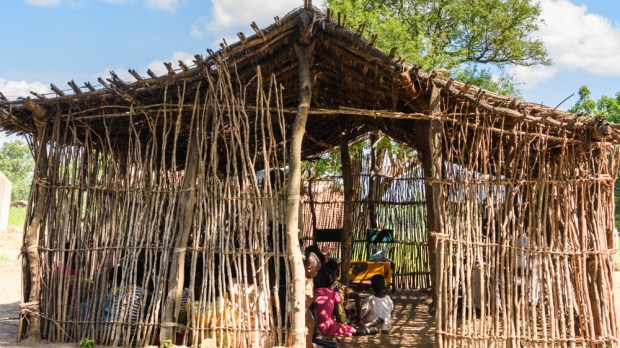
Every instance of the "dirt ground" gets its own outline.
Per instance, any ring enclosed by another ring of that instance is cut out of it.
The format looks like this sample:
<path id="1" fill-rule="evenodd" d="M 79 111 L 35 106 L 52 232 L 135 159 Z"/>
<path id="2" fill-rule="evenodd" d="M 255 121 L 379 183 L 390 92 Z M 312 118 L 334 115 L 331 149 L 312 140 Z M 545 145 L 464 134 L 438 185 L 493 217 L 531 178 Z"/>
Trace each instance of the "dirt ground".
<path id="1" fill-rule="evenodd" d="M 430 297 L 427 291 L 398 291 L 390 295 L 395 303 L 395 309 L 392 317 L 393 321 L 393 328 L 390 334 L 380 334 L 372 336 L 362 336 L 340 339 L 341 348 L 366 347 L 374 348 L 409 347 L 432 347 L 434 332 L 434 318 L 429 314 Z M 42 342 L 23 341 L 18 344 L 16 342 L 18 327 L 18 317 L 21 288 L 21 270 L 20 261 L 17 257 L 21 243 L 21 233 L 0 233 L 0 347 L 46 347 L 53 348 L 76 347 L 76 344 L 57 344 Z M 620 272 L 615 272 L 614 277 L 614 290 L 616 303 L 616 312 L 620 314 Z"/>

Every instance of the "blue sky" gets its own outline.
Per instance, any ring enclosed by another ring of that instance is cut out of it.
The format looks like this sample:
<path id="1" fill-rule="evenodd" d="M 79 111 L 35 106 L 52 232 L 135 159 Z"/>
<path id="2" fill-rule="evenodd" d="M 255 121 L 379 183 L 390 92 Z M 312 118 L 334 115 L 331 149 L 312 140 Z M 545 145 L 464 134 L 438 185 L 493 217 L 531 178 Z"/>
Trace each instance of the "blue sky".
<path id="1" fill-rule="evenodd" d="M 205 54 L 207 48 L 217 49 L 222 37 L 233 43 L 239 30 L 251 35 L 250 23 L 255 20 L 261 28 L 271 24 L 275 15 L 282 16 L 294 8 L 303 5 L 302 0 L 89 0 L 7 0 L 0 3 L 0 31 L 2 35 L 2 53 L 0 57 L 0 90 L 11 99 L 25 95 L 31 90 L 42 93 L 49 92 L 49 83 L 53 83 L 63 89 L 68 88 L 67 81 L 74 80 L 81 86 L 86 80 L 96 84 L 98 77 L 108 77 L 108 71 L 112 70 L 129 80 L 127 69 L 135 69 L 144 75 L 148 67 L 160 74 L 165 72 L 162 61 L 190 61 L 195 53 Z M 545 41 L 554 64 L 549 67 L 519 68 L 510 70 L 523 83 L 519 86 L 526 100 L 554 106 L 584 85 L 590 88 L 595 98 L 605 95 L 611 96 L 620 91 L 620 0 L 540 0 L 545 23 L 536 35 Z M 565 109 L 578 100 L 575 96 L 560 107 Z"/>

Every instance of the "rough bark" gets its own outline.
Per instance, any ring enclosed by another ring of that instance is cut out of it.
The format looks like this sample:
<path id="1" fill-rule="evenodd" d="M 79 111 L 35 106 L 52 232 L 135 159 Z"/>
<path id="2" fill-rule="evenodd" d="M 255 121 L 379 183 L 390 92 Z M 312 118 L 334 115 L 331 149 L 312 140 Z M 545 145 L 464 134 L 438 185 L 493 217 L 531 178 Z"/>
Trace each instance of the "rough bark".
<path id="1" fill-rule="evenodd" d="M 190 235 L 196 202 L 196 181 L 199 164 L 198 149 L 198 136 L 195 129 L 188 148 L 189 153 L 187 159 L 183 184 L 183 193 L 180 200 L 178 227 L 180 232 L 177 236 L 172 262 L 168 279 L 168 295 L 165 301 L 162 309 L 161 322 L 161 340 L 174 339 L 183 290 L 185 261 L 186 249 Z"/>
<path id="2" fill-rule="evenodd" d="M 24 293 L 24 298 L 25 303 L 20 304 L 20 317 L 26 315 L 28 326 L 27 331 L 30 338 L 38 339 L 41 337 L 40 322 L 40 306 L 39 302 L 41 290 L 40 273 L 40 257 L 38 249 L 38 234 L 39 228 L 43 219 L 47 190 L 46 186 L 48 163 L 46 147 L 46 122 L 45 118 L 47 113 L 42 107 L 36 104 L 28 97 L 23 104 L 32 112 L 35 121 L 37 133 L 37 140 L 34 146 L 36 153 L 35 164 L 36 162 L 36 169 L 33 183 L 36 188 L 36 194 L 33 199 L 35 203 L 34 210 L 32 217 L 27 227 L 24 239 L 24 251 L 27 257 L 25 277 L 29 280 L 29 286 Z M 22 333 L 20 328 L 19 336 Z"/>
<path id="3" fill-rule="evenodd" d="M 299 44 L 294 45 L 299 65 L 300 100 L 296 117 L 293 123 L 289 158 L 289 172 L 287 188 L 286 233 L 286 239 L 287 253 L 292 271 L 293 289 L 293 304 L 291 316 L 291 329 L 292 347 L 305 347 L 306 342 L 305 321 L 305 274 L 302 262 L 302 257 L 299 242 L 298 228 L 301 176 L 301 150 L 311 99 L 311 73 L 313 48 L 315 44 L 311 40 L 306 22 L 301 29 L 302 33 Z"/>
<path id="4" fill-rule="evenodd" d="M 353 180 L 351 164 L 351 160 L 349 152 L 348 143 L 349 139 L 347 134 L 342 133 L 340 140 L 340 145 L 343 181 L 344 193 L 343 235 L 341 245 L 341 268 L 344 272 L 341 272 L 341 282 L 344 284 L 349 284 L 350 280 L 348 271 L 351 266 L 351 260 L 353 245 L 353 193 Z"/>

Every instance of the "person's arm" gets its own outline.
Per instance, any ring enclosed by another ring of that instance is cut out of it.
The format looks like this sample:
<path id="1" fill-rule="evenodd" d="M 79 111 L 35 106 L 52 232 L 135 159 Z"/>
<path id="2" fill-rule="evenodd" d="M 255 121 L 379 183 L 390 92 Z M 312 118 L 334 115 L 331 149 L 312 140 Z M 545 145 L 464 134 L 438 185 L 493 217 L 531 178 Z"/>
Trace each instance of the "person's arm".
<path id="1" fill-rule="evenodd" d="M 341 301 L 340 296 L 339 296 L 337 291 L 333 290 L 333 298 L 334 304 L 333 311 L 333 315 L 336 321 L 342 323 L 346 323 L 346 319 L 345 321 L 341 320 L 346 318 L 341 318 L 341 317 L 339 309 L 339 304 Z"/>
<path id="2" fill-rule="evenodd" d="M 369 315 L 372 311 L 372 302 L 371 300 L 372 296 L 369 296 L 366 300 L 362 306 L 361 313 L 361 318 L 363 318 Z"/>
<path id="3" fill-rule="evenodd" d="M 362 313 L 361 315 L 362 309 L 361 298 L 359 294 L 355 291 L 349 287 L 345 287 L 345 292 L 347 297 L 353 299 L 355 303 L 355 308 L 356 312 L 355 317 L 355 321 L 357 325 L 362 325 Z"/>

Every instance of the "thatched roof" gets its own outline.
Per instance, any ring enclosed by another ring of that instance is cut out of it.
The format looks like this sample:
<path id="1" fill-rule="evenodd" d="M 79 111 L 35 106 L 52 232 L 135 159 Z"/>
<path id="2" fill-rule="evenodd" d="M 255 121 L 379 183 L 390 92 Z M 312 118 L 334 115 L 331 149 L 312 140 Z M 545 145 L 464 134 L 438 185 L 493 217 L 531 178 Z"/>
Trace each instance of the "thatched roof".
<path id="1" fill-rule="evenodd" d="M 47 111 L 47 122 L 61 121 L 69 116 L 82 122 L 86 129 L 103 134 L 105 126 L 114 129 L 119 146 L 127 139 L 129 108 L 133 105 L 147 106 L 173 102 L 193 94 L 188 92 L 201 88 L 199 84 L 206 74 L 214 73 L 216 63 L 225 62 L 237 74 L 242 84 L 248 84 L 247 93 L 251 96 L 257 82 L 253 79 L 259 66 L 264 77 L 274 74 L 282 89 L 282 97 L 287 123 L 292 124 L 298 102 L 298 66 L 294 46 L 298 39 L 301 19 L 310 17 L 313 23 L 313 38 L 316 42 L 314 53 L 312 102 L 302 153 L 306 159 L 339 145 L 342 123 L 354 137 L 375 129 L 380 130 L 395 140 L 414 145 L 415 134 L 413 123 L 415 119 L 429 119 L 429 98 L 432 84 L 441 87 L 443 110 L 451 113 L 450 119 L 470 117 L 475 124 L 475 109 L 490 114 L 506 116 L 501 128 L 510 129 L 511 121 L 530 121 L 533 127 L 546 127 L 559 136 L 567 132 L 584 131 L 592 132 L 595 138 L 604 138 L 620 144 L 620 130 L 597 118 L 579 116 L 545 106 L 500 95 L 450 79 L 437 72 L 427 72 L 406 64 L 395 57 L 395 50 L 387 54 L 374 46 L 375 36 L 369 41 L 363 37 L 363 28 L 353 31 L 345 27 L 339 15 L 335 18 L 316 9 L 309 11 L 302 8 L 290 13 L 265 29 L 260 29 L 252 22 L 255 35 L 247 37 L 240 33 L 238 42 L 230 45 L 224 42 L 219 52 L 210 52 L 208 57 L 196 55 L 193 66 L 189 67 L 182 63 L 175 69 L 167 62 L 168 75 L 158 76 L 149 71 L 148 78 L 131 69 L 135 81 L 123 81 L 113 72 L 109 78 L 99 80 L 100 85 L 96 89 L 90 82 L 81 87 L 69 81 L 70 93 L 51 86 L 56 94 L 50 97 L 34 94 L 33 101 Z M 32 111 L 25 105 L 25 99 L 14 101 L 0 101 L 0 127 L 10 133 L 35 134 L 35 124 Z M 179 86 L 184 86 L 186 93 L 182 95 L 176 92 Z M 133 117 L 150 117 L 147 113 Z M 145 119 L 144 127 L 150 126 Z"/>

